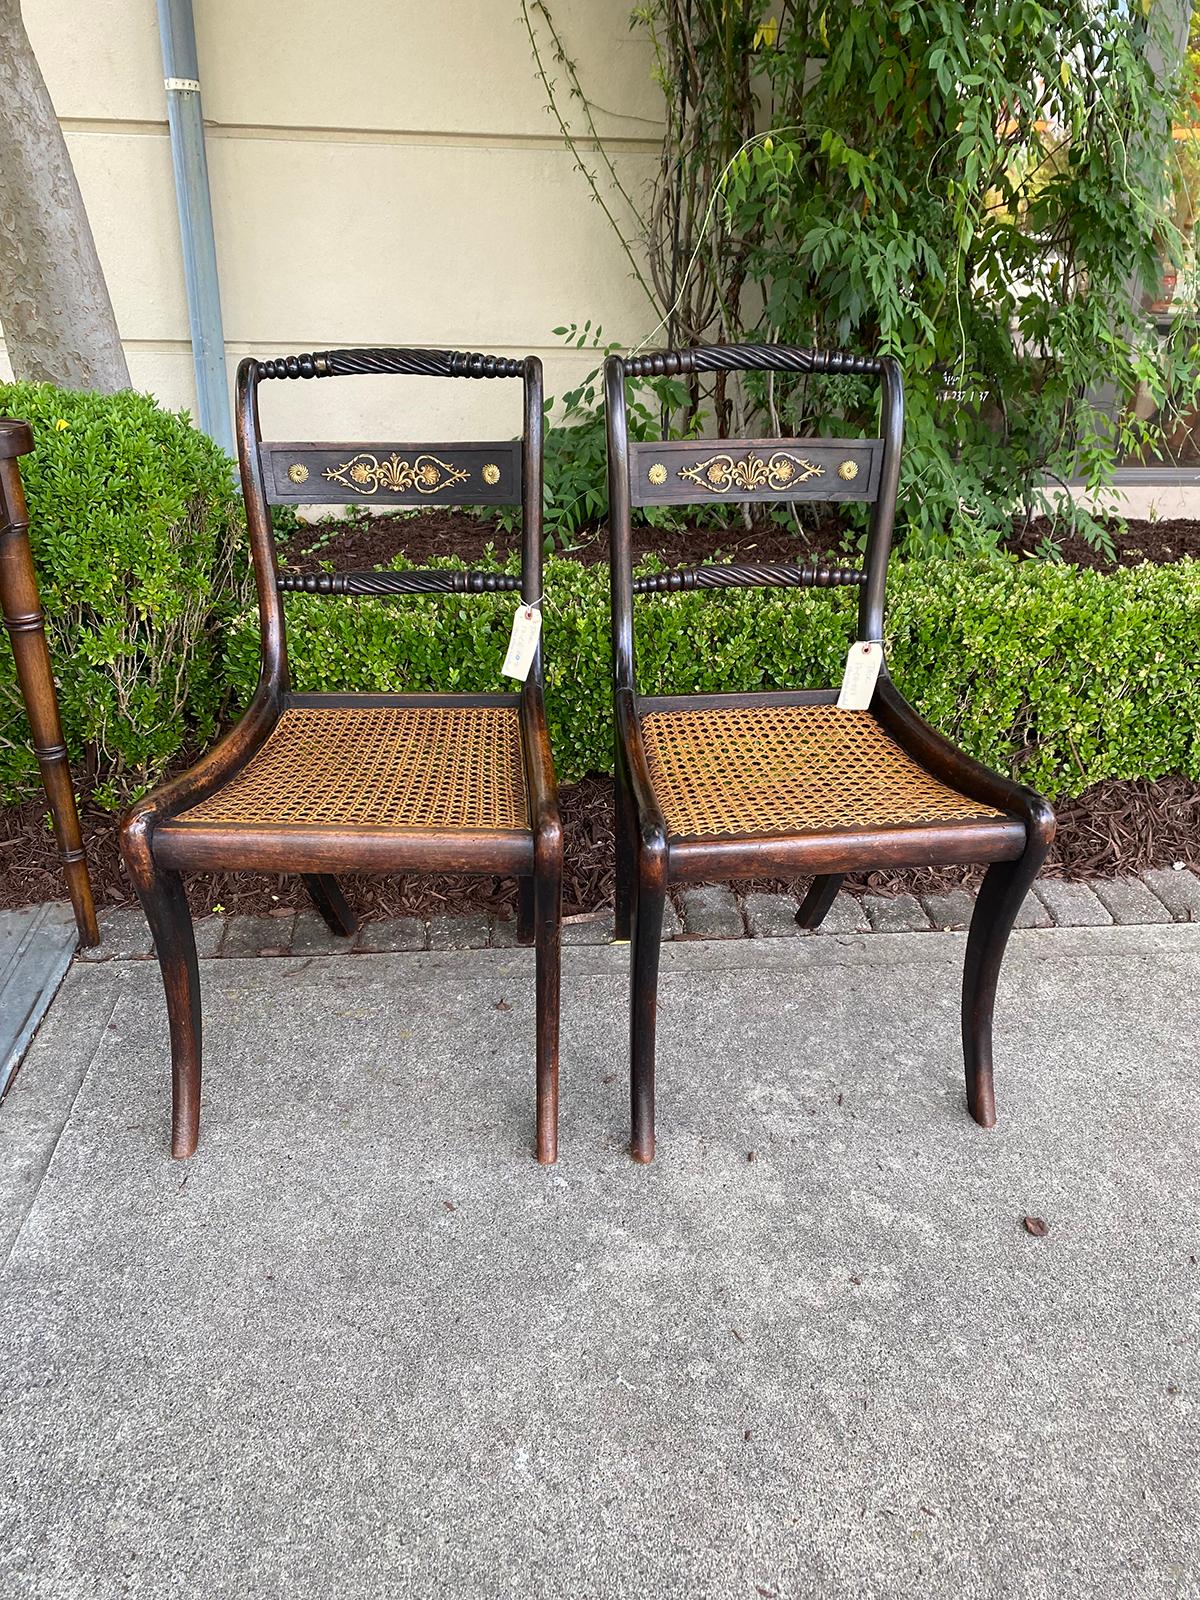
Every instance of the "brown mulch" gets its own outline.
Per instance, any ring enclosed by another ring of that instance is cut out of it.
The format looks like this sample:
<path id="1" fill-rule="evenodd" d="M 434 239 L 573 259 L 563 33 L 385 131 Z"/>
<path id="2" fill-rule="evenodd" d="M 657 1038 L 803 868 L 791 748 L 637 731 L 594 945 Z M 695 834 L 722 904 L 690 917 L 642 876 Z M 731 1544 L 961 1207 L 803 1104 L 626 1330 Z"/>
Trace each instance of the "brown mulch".
<path id="1" fill-rule="evenodd" d="M 517 537 L 465 512 L 444 508 L 406 517 L 381 517 L 299 526 L 280 548 L 280 563 L 298 572 L 320 571 L 325 562 L 340 570 L 360 570 L 387 563 L 401 553 L 417 563 L 435 556 L 455 555 L 468 562 L 479 561 L 490 544 L 501 557 L 517 548 Z M 854 537 L 834 510 L 800 530 L 762 520 L 749 530 L 739 521 L 727 528 L 705 527 L 664 530 L 636 526 L 633 531 L 634 558 L 655 552 L 669 566 L 688 564 L 715 554 L 750 561 L 792 561 L 845 554 Z M 1143 562 L 1168 563 L 1188 557 L 1200 560 L 1200 521 L 1130 521 L 1123 529 L 1110 518 L 1105 523 L 1113 543 L 1117 566 L 1133 566 Z M 1030 557 L 1053 545 L 1062 561 L 1108 571 L 1115 565 L 1103 551 L 1093 548 L 1061 518 L 1040 517 L 1016 526 L 1003 548 Z M 583 532 L 568 554 L 588 565 L 608 560 L 607 529 Z"/>
<path id="2" fill-rule="evenodd" d="M 1145 562 L 1168 564 L 1187 558 L 1200 559 L 1200 522 L 1183 519 L 1156 522 L 1131 520 L 1123 530 L 1112 518 L 1102 519 L 1113 542 L 1118 566 L 1135 566 Z M 1005 548 L 1022 555 L 1040 554 L 1046 545 L 1055 546 L 1058 559 L 1073 565 L 1100 570 L 1112 570 L 1114 564 L 1105 553 L 1091 545 L 1062 519 L 1039 517 L 1015 528 L 1013 534 L 1005 543 Z"/>
<path id="3" fill-rule="evenodd" d="M 1152 783 L 1143 780 L 1102 782 L 1059 809 L 1059 836 L 1046 870 L 1050 875 L 1078 879 L 1136 872 L 1181 860 L 1200 868 L 1200 784 L 1176 777 Z M 566 857 L 563 913 L 570 916 L 611 906 L 614 882 L 611 779 L 597 777 L 562 788 Z M 393 878 L 347 878 L 348 893 L 359 912 L 379 917 L 489 911 L 510 916 L 515 903 L 515 884 L 505 879 L 416 874 Z M 36 799 L 3 808 L 0 826 L 0 910 L 64 896 L 55 847 L 47 827 L 45 801 Z M 310 904 L 300 878 L 241 872 L 192 877 L 188 895 L 197 916 L 216 910 L 255 914 Z M 114 816 L 86 804 L 81 816 L 98 907 L 132 904 L 133 895 L 119 862 Z M 848 886 L 883 893 L 934 893 L 976 881 L 979 869 L 951 868 L 864 874 L 848 880 Z M 741 890 L 797 888 L 802 881 L 756 880 L 736 884 Z"/>
<path id="4" fill-rule="evenodd" d="M 441 509 L 406 517 L 379 516 L 340 524 L 324 523 L 297 527 L 279 548 L 280 564 L 298 572 L 320 571 L 326 562 L 338 570 L 360 570 L 387 563 L 400 554 L 417 563 L 435 556 L 456 556 L 467 562 L 478 561 L 491 545 L 501 558 L 519 548 L 519 536 L 502 532 L 495 524 L 459 510 Z M 840 549 L 848 535 L 836 512 L 802 531 L 763 522 L 748 530 L 740 521 L 728 528 L 708 527 L 665 530 L 636 527 L 633 532 L 634 559 L 656 552 L 668 565 L 686 564 L 712 554 L 757 561 L 795 561 L 798 556 L 822 556 Z M 605 562 L 609 555 L 607 527 L 584 532 L 564 552 L 587 566 Z"/>

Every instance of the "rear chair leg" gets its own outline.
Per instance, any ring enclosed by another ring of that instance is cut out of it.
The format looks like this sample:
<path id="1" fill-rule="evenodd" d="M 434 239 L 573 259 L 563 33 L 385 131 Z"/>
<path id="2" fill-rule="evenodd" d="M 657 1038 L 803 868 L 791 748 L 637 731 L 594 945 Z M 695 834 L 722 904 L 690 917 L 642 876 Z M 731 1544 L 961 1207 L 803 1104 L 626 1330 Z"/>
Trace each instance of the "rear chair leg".
<path id="1" fill-rule="evenodd" d="M 634 1161 L 648 1163 L 653 1160 L 655 1151 L 655 1062 L 657 991 L 665 891 L 662 881 L 648 881 L 643 871 L 638 879 L 632 914 L 632 973 L 630 1007 L 631 1085 L 631 1151 Z"/>
<path id="2" fill-rule="evenodd" d="M 993 863 L 988 869 L 978 893 L 968 935 L 962 989 L 962 1031 L 967 1098 L 970 1115 L 980 1125 L 988 1129 L 996 1125 L 992 1047 L 992 1029 L 995 994 L 1006 945 L 1016 917 L 1053 840 L 1055 824 L 1053 814 L 1046 802 L 1031 803 L 1026 850 L 1018 860 Z"/>
<path id="3" fill-rule="evenodd" d="M 533 877 L 523 877 L 518 880 L 517 918 L 516 937 L 518 945 L 528 946 L 535 942 L 535 883 Z"/>
<path id="4" fill-rule="evenodd" d="M 818 928 L 832 906 L 843 881 L 843 874 L 820 876 L 814 878 L 796 914 L 796 923 L 803 929 L 814 930 Z"/>
<path id="5" fill-rule="evenodd" d="M 534 889 L 536 986 L 536 1153 L 539 1163 L 550 1164 L 556 1162 L 559 1086 L 560 972 L 561 893 L 562 863 L 560 854 L 556 860 L 542 866 L 532 884 Z"/>
<path id="6" fill-rule="evenodd" d="M 200 984 L 192 921 L 180 873 L 159 868 L 146 848 L 135 859 L 132 851 L 126 850 L 126 860 L 153 936 L 166 995 L 172 1058 L 172 1155 L 177 1159 L 189 1158 L 196 1149 L 199 1133 L 202 1046 Z"/>
<path id="7" fill-rule="evenodd" d="M 303 882 L 317 910 L 332 933 L 347 938 L 352 937 L 358 929 L 358 918 L 346 899 L 336 877 L 328 874 L 302 874 Z"/>

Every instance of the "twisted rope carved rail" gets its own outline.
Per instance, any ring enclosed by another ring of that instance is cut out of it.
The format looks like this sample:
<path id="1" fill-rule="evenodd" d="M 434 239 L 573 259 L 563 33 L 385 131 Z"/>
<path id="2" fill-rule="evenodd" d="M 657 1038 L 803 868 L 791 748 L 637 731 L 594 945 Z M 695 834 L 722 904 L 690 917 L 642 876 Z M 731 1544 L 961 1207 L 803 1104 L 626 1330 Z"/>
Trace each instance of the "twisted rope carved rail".
<path id="1" fill-rule="evenodd" d="M 321 595 L 348 595 L 366 597 L 436 593 L 479 593 L 520 590 L 522 579 L 518 576 L 492 572 L 434 571 L 421 570 L 404 572 L 370 571 L 313 574 L 279 573 L 275 583 L 280 592 L 299 592 Z"/>
<path id="2" fill-rule="evenodd" d="M 866 574 L 856 569 L 804 566 L 782 563 L 765 564 L 726 564 L 676 570 L 637 578 L 633 581 L 633 594 L 652 594 L 711 588 L 766 587 L 813 587 L 860 586 L 866 583 Z"/>
<path id="3" fill-rule="evenodd" d="M 524 362 L 520 359 L 486 354 L 439 350 L 374 348 L 325 351 L 264 360 L 258 364 L 258 376 L 263 379 L 306 379 L 345 375 L 377 375 L 392 374 L 476 378 L 518 378 L 524 375 Z"/>
<path id="4" fill-rule="evenodd" d="M 263 379 L 309 379 L 329 376 L 394 374 L 478 378 L 516 378 L 524 375 L 523 359 L 479 353 L 424 349 L 376 348 L 335 350 L 272 358 L 258 362 L 258 376 Z M 879 375 L 881 360 L 847 352 L 747 345 L 730 345 L 647 352 L 623 359 L 627 377 L 674 376 L 685 373 L 730 370 L 762 370 L 839 375 Z"/>
<path id="5" fill-rule="evenodd" d="M 671 377 L 686 373 L 735 370 L 756 370 L 839 375 L 878 375 L 882 369 L 881 359 L 840 351 L 824 351 L 781 346 L 728 345 L 698 347 L 693 349 L 653 351 L 631 356 L 623 360 L 625 375 L 630 378 Z"/>

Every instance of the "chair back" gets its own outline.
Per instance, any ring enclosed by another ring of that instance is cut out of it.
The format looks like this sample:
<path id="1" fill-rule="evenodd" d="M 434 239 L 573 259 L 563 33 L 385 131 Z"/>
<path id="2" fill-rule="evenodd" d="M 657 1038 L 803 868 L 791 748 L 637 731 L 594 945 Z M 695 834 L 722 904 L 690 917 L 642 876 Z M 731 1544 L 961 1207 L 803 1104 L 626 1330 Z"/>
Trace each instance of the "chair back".
<path id="1" fill-rule="evenodd" d="M 858 638 L 864 641 L 882 639 L 886 572 L 894 523 L 903 427 L 903 387 L 895 360 L 780 346 L 730 345 L 650 352 L 629 357 L 609 356 L 605 365 L 611 552 L 614 671 L 617 686 L 636 690 L 632 611 L 634 596 L 702 588 L 859 586 Z M 627 425 L 626 380 L 731 370 L 876 376 L 882 388 L 880 437 L 859 439 L 815 438 L 660 441 L 630 441 Z M 871 514 L 864 568 L 758 563 L 713 564 L 633 579 L 631 548 L 631 507 L 801 500 L 870 502 Z"/>
<path id="2" fill-rule="evenodd" d="M 288 592 L 385 598 L 411 594 L 517 591 L 530 604 L 542 595 L 543 382 L 541 364 L 537 357 L 515 358 L 441 350 L 380 348 L 337 350 L 265 360 L 243 359 L 237 374 L 237 438 L 259 604 L 264 682 L 277 693 L 288 687 L 285 621 L 281 596 Z M 269 380 L 322 379 L 357 375 L 381 375 L 520 380 L 523 385 L 523 427 L 521 439 L 471 443 L 371 441 L 364 443 L 263 441 L 259 413 L 259 384 Z M 279 572 L 269 508 L 276 504 L 324 504 L 394 507 L 445 505 L 520 505 L 522 509 L 521 577 L 491 572 L 431 571 L 300 574 Z M 540 650 L 531 668 L 530 680 L 541 682 Z"/>

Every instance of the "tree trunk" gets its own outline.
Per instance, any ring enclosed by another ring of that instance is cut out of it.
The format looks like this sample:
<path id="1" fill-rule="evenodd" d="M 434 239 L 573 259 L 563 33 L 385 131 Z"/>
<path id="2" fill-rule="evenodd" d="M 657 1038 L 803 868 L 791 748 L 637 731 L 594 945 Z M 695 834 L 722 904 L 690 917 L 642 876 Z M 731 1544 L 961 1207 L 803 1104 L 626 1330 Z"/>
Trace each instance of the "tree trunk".
<path id="1" fill-rule="evenodd" d="M 0 0 L 0 320 L 16 379 L 51 382 L 63 387 L 113 392 L 130 386 L 127 366 L 105 280 L 64 138 L 21 17 L 19 0 Z"/>

